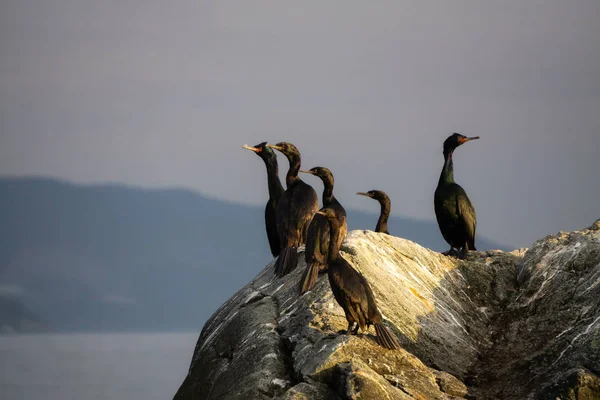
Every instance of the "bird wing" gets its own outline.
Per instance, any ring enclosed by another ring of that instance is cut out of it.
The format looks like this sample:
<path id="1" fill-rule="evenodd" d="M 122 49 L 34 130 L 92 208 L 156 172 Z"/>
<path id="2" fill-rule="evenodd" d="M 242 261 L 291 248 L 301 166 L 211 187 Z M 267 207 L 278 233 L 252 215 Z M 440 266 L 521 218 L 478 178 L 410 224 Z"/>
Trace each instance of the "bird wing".
<path id="1" fill-rule="evenodd" d="M 459 221 L 462 222 L 469 245 L 474 248 L 474 242 L 476 227 L 476 217 L 475 210 L 471 202 L 463 188 L 457 185 L 458 189 L 456 193 L 457 213 L 459 217 Z"/>
<path id="2" fill-rule="evenodd" d="M 305 243 L 308 229 L 313 216 L 318 209 L 318 199 L 316 193 L 313 188 L 303 182 L 300 182 L 292 188 L 288 188 L 279 201 L 276 212 L 278 231 L 282 247 L 291 246 L 299 246 Z"/>
<path id="3" fill-rule="evenodd" d="M 305 256 L 307 263 L 317 262 L 323 264 L 327 262 L 327 256 L 329 247 L 330 231 L 329 223 L 323 215 L 316 214 L 310 223 L 307 234 Z"/>
<path id="4" fill-rule="evenodd" d="M 329 222 L 325 219 L 324 224 L 319 226 L 318 236 L 318 245 L 317 250 L 323 263 L 327 263 L 327 257 L 329 249 L 330 235 L 330 226 Z M 326 218 L 320 215 L 318 215 L 321 217 Z"/>
<path id="5" fill-rule="evenodd" d="M 347 222 L 345 213 L 341 216 L 340 233 L 338 238 L 340 249 L 343 242 L 347 235 Z"/>
<path id="6" fill-rule="evenodd" d="M 337 243 L 340 249 L 344 239 L 347 235 L 347 223 L 346 212 L 344 208 L 334 196 L 329 207 L 333 209 L 336 213 L 338 220 L 340 224 L 340 229 Z"/>
<path id="7" fill-rule="evenodd" d="M 441 186 L 436 189 L 435 194 L 434 208 L 436 217 L 441 234 L 448 243 L 452 243 L 452 238 L 448 235 L 448 231 L 451 231 L 456 223 L 456 221 L 448 211 L 446 207 L 453 208 L 456 206 L 456 196 L 449 196 L 449 191 L 453 188 L 446 186 Z"/>
<path id="8" fill-rule="evenodd" d="M 308 229 L 314 215 L 318 210 L 318 198 L 313 188 L 304 182 L 300 182 L 296 187 L 293 193 L 291 200 L 290 215 L 295 223 L 295 229 L 291 238 L 288 239 L 290 244 L 297 246 L 304 244 L 307 236 Z"/>
<path id="9" fill-rule="evenodd" d="M 368 296 L 359 274 L 356 270 L 354 270 L 346 260 L 342 259 L 340 261 L 346 264 L 343 268 L 343 273 L 340 273 L 341 268 L 336 268 L 332 272 L 332 276 L 338 288 L 339 286 L 340 293 L 347 301 L 349 303 L 359 305 L 363 309 L 368 309 Z"/>

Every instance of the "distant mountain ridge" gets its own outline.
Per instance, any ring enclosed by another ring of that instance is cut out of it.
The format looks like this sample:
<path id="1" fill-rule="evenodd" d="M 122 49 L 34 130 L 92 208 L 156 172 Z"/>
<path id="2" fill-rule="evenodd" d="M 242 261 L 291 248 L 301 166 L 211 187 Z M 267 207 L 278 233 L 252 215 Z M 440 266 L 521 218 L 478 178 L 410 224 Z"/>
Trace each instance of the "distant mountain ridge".
<path id="1" fill-rule="evenodd" d="M 26 308 L 45 321 L 54 330 L 104 331 L 123 330 L 177 330 L 198 329 L 217 307 L 259 272 L 261 266 L 271 261 L 264 229 L 263 207 L 237 204 L 209 198 L 186 189 L 143 189 L 111 184 L 82 186 L 47 178 L 0 178 L 0 288 L 5 285 L 21 288 L 20 300 Z M 392 233 L 437 250 L 445 250 L 446 246 L 435 223 L 391 216 L 389 224 Z M 348 210 L 349 229 L 373 229 L 378 215 Z M 477 245 L 479 249 L 506 248 L 478 236 Z"/>
<path id="2" fill-rule="evenodd" d="M 9 334 L 18 332 L 31 333 L 48 332 L 48 327 L 39 318 L 39 317 L 28 310 L 19 300 L 6 296 L 0 296 L 0 334 L 7 333 Z"/>

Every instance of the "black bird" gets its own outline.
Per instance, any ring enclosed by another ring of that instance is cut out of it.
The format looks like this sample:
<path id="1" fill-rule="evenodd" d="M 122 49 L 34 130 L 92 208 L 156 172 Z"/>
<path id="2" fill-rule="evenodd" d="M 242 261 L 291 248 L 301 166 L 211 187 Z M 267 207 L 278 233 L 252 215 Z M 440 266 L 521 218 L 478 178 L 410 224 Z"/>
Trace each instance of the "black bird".
<path id="1" fill-rule="evenodd" d="M 332 291 L 337 302 L 343 308 L 348 323 L 347 334 L 357 334 L 359 326 L 365 332 L 371 324 L 375 326 L 378 344 L 389 349 L 399 349 L 400 345 L 393 334 L 382 322 L 382 316 L 377 307 L 373 293 L 366 279 L 347 262 L 340 254 L 340 247 L 336 239 L 341 228 L 337 214 L 332 208 L 326 208 L 316 213 L 326 216 L 330 225 L 330 243 L 327 272 Z M 355 323 L 357 323 L 355 330 L 351 329 Z"/>
<path id="2" fill-rule="evenodd" d="M 320 271 L 324 271 L 327 267 L 327 260 L 329 248 L 330 234 L 329 222 L 323 215 L 315 214 L 309 226 L 306 240 L 305 259 L 307 267 L 301 280 L 300 289 L 300 293 L 303 294 L 313 288 L 317 280 Z M 336 239 L 340 247 L 347 233 L 346 211 L 333 194 L 334 178 L 330 170 L 324 167 L 315 167 L 309 170 L 300 170 L 300 172 L 311 174 L 317 176 L 322 180 L 324 187 L 322 197 L 323 205 L 323 209 L 328 208 L 333 209 L 337 216 L 340 226 L 339 234 Z"/>
<path id="3" fill-rule="evenodd" d="M 275 145 L 267 144 L 267 146 L 282 152 L 287 158 L 289 162 L 289 169 L 286 176 L 287 189 L 282 195 L 277 205 L 276 212 L 276 218 L 281 250 L 275 265 L 275 273 L 279 276 L 284 276 L 295 268 L 297 264 L 297 247 L 305 243 L 309 225 L 315 213 L 318 209 L 318 198 L 314 189 L 299 178 L 298 174 L 301 162 L 300 153 L 293 144 L 286 142 L 280 142 Z"/>
<path id="4" fill-rule="evenodd" d="M 443 152 L 445 161 L 434 196 L 434 208 L 440 230 L 445 240 L 450 244 L 451 248 L 444 255 L 454 255 L 458 253 L 453 249 L 460 250 L 458 256 L 463 259 L 469 250 L 476 250 L 475 245 L 476 217 L 474 208 L 466 193 L 462 187 L 454 182 L 452 152 L 459 146 L 471 140 L 479 139 L 479 137 L 468 137 L 455 133 L 444 141 Z"/>
<path id="5" fill-rule="evenodd" d="M 389 234 L 387 224 L 390 213 L 391 207 L 391 203 L 389 198 L 385 192 L 377 190 L 371 190 L 368 192 L 358 192 L 355 194 L 364 196 L 369 197 L 376 200 L 380 203 L 381 208 L 380 215 L 374 232 L 379 232 Z"/>
<path id="6" fill-rule="evenodd" d="M 275 152 L 270 148 L 266 146 L 267 142 L 263 142 L 253 147 L 246 145 L 242 147 L 254 152 L 263 160 L 267 170 L 268 185 L 269 199 L 266 204 L 265 211 L 265 220 L 267 236 L 271 252 L 274 257 L 278 256 L 280 252 L 280 244 L 276 222 L 276 207 L 279 200 L 284 191 L 283 187 L 279 178 L 277 158 Z"/>

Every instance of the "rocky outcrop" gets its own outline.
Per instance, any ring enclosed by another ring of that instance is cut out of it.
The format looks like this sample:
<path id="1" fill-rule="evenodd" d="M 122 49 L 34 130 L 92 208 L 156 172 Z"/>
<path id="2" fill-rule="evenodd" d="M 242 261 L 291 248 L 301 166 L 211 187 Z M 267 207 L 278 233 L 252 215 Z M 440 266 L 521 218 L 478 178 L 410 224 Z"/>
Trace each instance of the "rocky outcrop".
<path id="1" fill-rule="evenodd" d="M 176 399 L 540 399 L 600 399 L 600 269 L 600 221 L 589 229 L 547 237 L 537 242 L 529 250 L 473 252 L 463 261 L 443 256 L 404 239 L 367 231 L 352 231 L 342 248 L 344 257 L 369 280 L 388 327 L 398 336 L 403 348 L 398 351 L 384 350 L 374 341 L 374 330 L 357 336 L 338 334 L 346 325 L 344 314 L 333 298 L 326 275 L 321 275 L 314 290 L 298 297 L 298 285 L 305 265 L 302 259 L 293 272 L 282 278 L 275 278 L 271 262 L 255 279 L 226 302 L 205 324 L 195 349 L 188 375 L 176 395 Z"/>

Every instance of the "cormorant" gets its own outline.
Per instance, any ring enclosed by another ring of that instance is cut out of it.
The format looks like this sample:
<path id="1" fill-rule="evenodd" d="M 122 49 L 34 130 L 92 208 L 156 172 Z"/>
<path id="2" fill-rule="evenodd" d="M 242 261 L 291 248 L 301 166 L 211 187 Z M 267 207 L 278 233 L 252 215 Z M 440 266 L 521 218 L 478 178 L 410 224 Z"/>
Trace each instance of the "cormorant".
<path id="1" fill-rule="evenodd" d="M 327 259 L 329 247 L 330 235 L 329 223 L 326 217 L 319 214 L 315 214 L 309 226 L 306 240 L 305 257 L 307 267 L 301 280 L 300 289 L 300 293 L 303 294 L 313 288 L 317 280 L 320 271 L 324 271 L 327 267 Z M 333 209 L 337 216 L 340 226 L 339 234 L 337 237 L 338 245 L 341 245 L 347 233 L 346 211 L 333 194 L 334 178 L 330 170 L 324 167 L 315 167 L 309 170 L 300 170 L 300 172 L 311 174 L 317 176 L 322 180 L 324 187 L 322 197 L 323 205 L 322 209 L 329 208 Z"/>
<path id="2" fill-rule="evenodd" d="M 379 232 L 389 234 L 387 224 L 390 213 L 391 207 L 391 203 L 389 198 L 385 192 L 377 190 L 371 190 L 368 192 L 358 192 L 355 194 L 364 196 L 369 197 L 376 200 L 380 203 L 381 208 L 380 215 L 374 232 Z"/>
<path id="3" fill-rule="evenodd" d="M 347 262 L 340 254 L 340 247 L 336 239 L 339 235 L 340 225 L 337 213 L 329 207 L 316 213 L 326 216 L 329 222 L 331 235 L 327 271 L 331 289 L 338 304 L 343 308 L 348 323 L 347 334 L 357 334 L 359 326 L 365 332 L 371 324 L 375 326 L 377 342 L 382 346 L 389 349 L 399 349 L 400 345 L 393 334 L 382 322 L 382 316 L 377 307 L 373 293 L 366 279 Z M 357 323 L 355 330 L 351 329 L 355 323 Z"/>
<path id="4" fill-rule="evenodd" d="M 280 252 L 280 243 L 277 229 L 275 212 L 277 204 L 284 190 L 279 177 L 277 158 L 275 152 L 270 148 L 266 146 L 267 142 L 263 142 L 253 147 L 244 144 L 243 148 L 254 152 L 263 160 L 267 170 L 268 185 L 269 199 L 266 204 L 265 211 L 265 221 L 267 236 L 271 252 L 274 257 L 278 256 Z"/>
<path id="5" fill-rule="evenodd" d="M 454 182 L 452 154 L 455 149 L 466 142 L 472 140 L 479 139 L 479 137 L 468 137 L 455 133 L 444 141 L 443 152 L 445 161 L 434 196 L 434 205 L 437 221 L 441 232 L 445 240 L 450 244 L 451 248 L 442 254 L 449 255 L 457 254 L 455 250 L 461 250 L 458 254 L 460 258 L 464 258 L 469 250 L 476 250 L 475 245 L 476 217 L 474 208 L 466 193 L 462 187 Z"/>
<path id="6" fill-rule="evenodd" d="M 314 189 L 299 178 L 298 174 L 301 162 L 300 153 L 293 144 L 286 142 L 280 142 L 275 145 L 267 144 L 267 146 L 279 151 L 285 155 L 289 162 L 289 169 L 286 176 L 287 189 L 282 195 L 277 205 L 276 212 L 276 218 L 281 250 L 275 265 L 275 273 L 279 276 L 284 276 L 295 268 L 297 264 L 297 247 L 305 243 L 309 224 L 318 208 L 318 198 Z"/>

